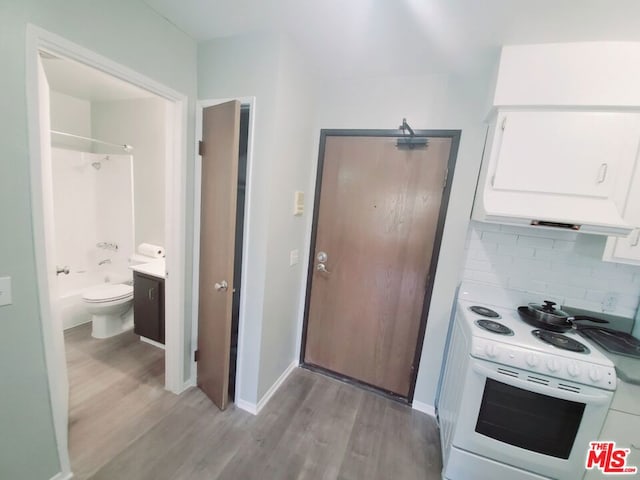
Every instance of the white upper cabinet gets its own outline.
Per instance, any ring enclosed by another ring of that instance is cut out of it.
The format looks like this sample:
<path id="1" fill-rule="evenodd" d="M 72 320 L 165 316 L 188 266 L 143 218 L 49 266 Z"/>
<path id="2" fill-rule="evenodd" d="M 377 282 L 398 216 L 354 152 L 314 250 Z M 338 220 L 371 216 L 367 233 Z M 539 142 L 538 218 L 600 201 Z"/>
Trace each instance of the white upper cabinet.
<path id="1" fill-rule="evenodd" d="M 603 256 L 603 260 L 613 262 L 640 265 L 640 165 L 636 165 L 625 207 L 623 217 L 625 221 L 631 225 L 634 229 L 629 236 L 620 238 L 612 237 L 608 238 Z"/>
<path id="2" fill-rule="evenodd" d="M 584 43 L 513 46 L 503 48 L 490 116 L 491 120 L 473 211 L 473 218 L 482 221 L 546 228 L 566 228 L 581 232 L 626 237 L 635 227 L 625 210 L 640 146 L 640 43 Z M 638 58 L 638 62 L 629 62 L 629 58 Z"/>
<path id="3" fill-rule="evenodd" d="M 640 116 L 636 114 L 600 112 L 522 111 L 499 114 L 498 123 L 503 128 L 499 144 L 495 146 L 499 150 L 493 181 L 493 189 L 606 198 L 614 198 L 616 185 L 624 187 L 634 164 L 640 140 Z M 627 178 L 620 178 L 619 173 L 626 174 Z"/>

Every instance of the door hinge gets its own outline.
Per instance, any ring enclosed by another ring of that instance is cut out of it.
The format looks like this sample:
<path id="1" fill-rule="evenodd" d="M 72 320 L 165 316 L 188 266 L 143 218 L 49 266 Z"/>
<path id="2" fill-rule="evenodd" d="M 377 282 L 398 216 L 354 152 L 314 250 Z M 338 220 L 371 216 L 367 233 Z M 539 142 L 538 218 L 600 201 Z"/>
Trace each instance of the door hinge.
<path id="1" fill-rule="evenodd" d="M 198 144 L 198 153 L 201 157 L 202 156 L 205 154 L 205 145 L 203 141 L 201 139 Z"/>
<path id="2" fill-rule="evenodd" d="M 442 186 L 443 189 L 446 188 L 447 181 L 448 179 L 448 174 L 449 172 L 448 167 L 445 171 L 445 173 Z"/>
<path id="3" fill-rule="evenodd" d="M 199 351 L 197 350 L 195 351 L 194 352 L 194 361 L 197 362 L 199 361 Z"/>
<path id="4" fill-rule="evenodd" d="M 506 126 L 507 117 L 505 117 L 507 116 L 503 117 L 501 124 L 501 130 L 504 131 Z"/>

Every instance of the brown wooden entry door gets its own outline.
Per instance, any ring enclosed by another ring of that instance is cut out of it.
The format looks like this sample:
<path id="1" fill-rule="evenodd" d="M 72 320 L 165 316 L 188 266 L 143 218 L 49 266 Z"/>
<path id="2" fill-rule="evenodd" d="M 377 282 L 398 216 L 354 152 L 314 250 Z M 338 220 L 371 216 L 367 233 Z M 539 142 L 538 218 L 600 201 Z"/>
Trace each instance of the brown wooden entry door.
<path id="1" fill-rule="evenodd" d="M 316 208 L 315 245 L 307 308 L 304 362 L 405 397 L 409 395 L 412 379 L 412 366 L 417 345 L 427 282 L 433 254 L 452 142 L 450 137 L 429 137 L 427 148 L 401 149 L 396 147 L 396 138 L 369 136 L 326 136 L 319 180 L 322 186 Z"/>
<path id="2" fill-rule="evenodd" d="M 203 109 L 203 129 L 202 170 L 199 298 L 197 384 L 219 409 L 225 409 L 228 402 L 228 392 L 234 275 L 235 235 L 240 121 L 240 102 L 233 101 Z"/>

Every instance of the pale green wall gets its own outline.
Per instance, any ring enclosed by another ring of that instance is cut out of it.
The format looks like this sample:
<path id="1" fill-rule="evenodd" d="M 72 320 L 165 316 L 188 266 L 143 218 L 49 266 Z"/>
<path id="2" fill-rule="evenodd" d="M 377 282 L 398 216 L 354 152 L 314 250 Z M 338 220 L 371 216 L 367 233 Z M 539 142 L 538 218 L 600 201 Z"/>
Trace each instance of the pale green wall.
<path id="1" fill-rule="evenodd" d="M 193 133 L 193 101 L 196 91 L 196 43 L 152 11 L 141 2 L 129 0 L 94 1 L 90 0 L 0 0 L 0 55 L 3 60 L 0 103 L 0 219 L 2 231 L 0 242 L 0 276 L 11 276 L 13 280 L 13 305 L 0 308 L 0 443 L 0 479 L 48 480 L 59 472 L 44 359 L 43 340 L 40 321 L 32 230 L 25 77 L 25 43 L 27 23 L 32 23 L 137 71 L 190 97 L 190 126 L 187 140 L 191 148 Z M 188 178 L 192 178 L 193 152 L 189 149 Z M 190 319 L 190 305 L 185 305 L 185 316 Z M 187 231 L 191 231 L 192 219 L 188 216 Z M 188 211 L 192 212 L 192 201 L 188 196 Z M 190 340 L 190 332 L 186 332 L 185 341 Z M 192 278 L 189 270 L 185 278 Z"/>

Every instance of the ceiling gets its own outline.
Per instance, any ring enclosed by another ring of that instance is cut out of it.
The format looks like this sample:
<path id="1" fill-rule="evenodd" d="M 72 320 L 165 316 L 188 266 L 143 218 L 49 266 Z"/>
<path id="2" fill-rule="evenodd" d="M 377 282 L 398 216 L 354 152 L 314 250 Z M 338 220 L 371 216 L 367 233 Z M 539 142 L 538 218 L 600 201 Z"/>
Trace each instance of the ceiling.
<path id="1" fill-rule="evenodd" d="M 640 40 L 640 0 L 320 0 L 180 0 L 143 0 L 153 9 L 198 41 L 258 31 L 274 31 L 288 34 L 322 72 L 330 76 L 355 76 L 367 74 L 437 73 L 471 69 L 481 64 L 488 55 L 494 57 L 499 46 L 505 44 L 603 40 Z"/>
<path id="2" fill-rule="evenodd" d="M 47 53 L 41 53 L 42 62 L 51 90 L 92 102 L 115 101 L 154 97 L 151 93 L 101 71 L 77 62 L 64 58 L 60 58 Z"/>

